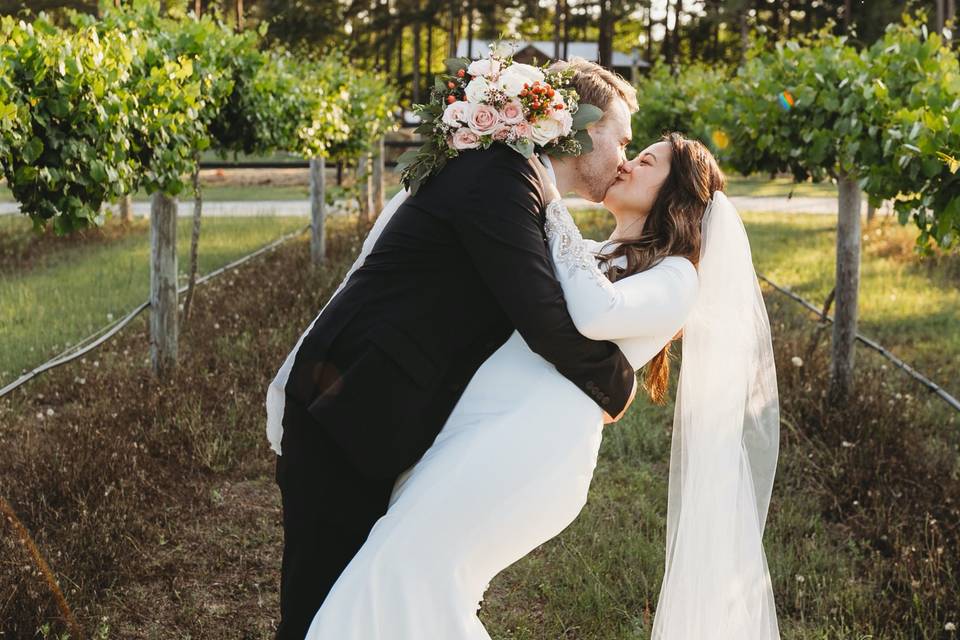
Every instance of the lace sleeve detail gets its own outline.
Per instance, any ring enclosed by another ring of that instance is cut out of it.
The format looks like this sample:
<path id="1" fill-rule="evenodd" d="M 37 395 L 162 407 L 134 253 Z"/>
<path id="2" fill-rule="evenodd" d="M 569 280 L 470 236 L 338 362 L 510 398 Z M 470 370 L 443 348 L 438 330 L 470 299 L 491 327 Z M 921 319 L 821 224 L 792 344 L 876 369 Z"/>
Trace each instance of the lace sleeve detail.
<path id="1" fill-rule="evenodd" d="M 545 216 L 545 230 L 562 284 L 574 278 L 578 272 L 583 273 L 608 294 L 610 306 L 615 303 L 615 293 L 611 283 L 599 269 L 596 257 L 588 248 L 588 242 L 584 240 L 570 213 L 561 199 L 556 199 L 547 204 Z M 565 274 L 560 270 L 565 269 Z"/>
<path id="2" fill-rule="evenodd" d="M 668 256 L 650 269 L 610 282 L 600 270 L 588 242 L 583 239 L 569 212 L 559 199 L 547 204 L 545 227 L 558 281 L 561 285 L 569 313 L 580 334 L 595 340 L 613 340 L 643 336 L 666 336 L 665 341 L 680 328 L 696 297 L 698 280 L 696 270 L 690 261 L 678 256 Z"/>

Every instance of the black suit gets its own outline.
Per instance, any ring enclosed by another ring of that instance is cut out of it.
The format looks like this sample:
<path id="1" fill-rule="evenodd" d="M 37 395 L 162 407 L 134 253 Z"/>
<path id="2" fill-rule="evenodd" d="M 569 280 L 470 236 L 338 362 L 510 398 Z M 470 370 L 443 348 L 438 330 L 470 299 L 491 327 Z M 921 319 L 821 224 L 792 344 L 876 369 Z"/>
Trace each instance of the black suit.
<path id="1" fill-rule="evenodd" d="M 588 340 L 576 331 L 555 277 L 543 230 L 544 195 L 536 171 L 526 159 L 504 145 L 495 145 L 488 150 L 463 152 L 401 205 L 364 262 L 302 342 L 287 382 L 282 454 L 278 460 L 278 481 L 283 492 L 285 540 L 281 602 L 283 621 L 278 637 L 302 638 L 316 609 L 385 509 L 397 475 L 416 462 L 431 445 L 475 371 L 517 329 L 533 351 L 544 357 L 613 416 L 622 412 L 634 384 L 634 370 L 614 343 Z"/>

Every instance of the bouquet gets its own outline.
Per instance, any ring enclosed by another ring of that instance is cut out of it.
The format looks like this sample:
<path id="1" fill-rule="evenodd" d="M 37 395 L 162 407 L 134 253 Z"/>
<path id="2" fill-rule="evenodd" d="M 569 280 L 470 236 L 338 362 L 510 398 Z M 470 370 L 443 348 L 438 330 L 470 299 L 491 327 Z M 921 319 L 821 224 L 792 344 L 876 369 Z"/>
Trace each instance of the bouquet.
<path id="1" fill-rule="evenodd" d="M 515 62 L 513 57 L 514 45 L 497 41 L 492 43 L 487 56 L 472 62 L 466 58 L 450 58 L 445 61 L 448 73 L 437 76 L 428 104 L 412 105 L 422 121 L 415 132 L 427 135 L 427 140 L 420 148 L 406 151 L 398 160 L 402 183 L 413 195 L 426 179 L 440 171 L 448 159 L 467 149 L 487 149 L 493 143 L 505 144 L 528 159 L 537 148 L 553 155 L 577 155 L 591 151 L 593 145 L 586 127 L 602 118 L 602 110 L 594 105 L 578 102 L 579 96 L 570 84 L 575 69 L 549 71 L 545 65 L 537 66 Z"/>

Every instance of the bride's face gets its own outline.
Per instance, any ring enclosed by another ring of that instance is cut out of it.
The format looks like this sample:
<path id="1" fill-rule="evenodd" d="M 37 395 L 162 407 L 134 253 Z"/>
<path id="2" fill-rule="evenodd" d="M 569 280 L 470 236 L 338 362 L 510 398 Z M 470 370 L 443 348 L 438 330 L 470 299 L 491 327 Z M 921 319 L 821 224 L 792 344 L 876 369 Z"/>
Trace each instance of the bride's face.
<path id="1" fill-rule="evenodd" d="M 621 165 L 621 172 L 616 181 L 609 187 L 603 200 L 604 206 L 616 215 L 632 214 L 644 216 L 649 213 L 661 187 L 669 175 L 672 155 L 670 143 L 666 141 L 659 141 L 647 147 L 634 158 Z"/>

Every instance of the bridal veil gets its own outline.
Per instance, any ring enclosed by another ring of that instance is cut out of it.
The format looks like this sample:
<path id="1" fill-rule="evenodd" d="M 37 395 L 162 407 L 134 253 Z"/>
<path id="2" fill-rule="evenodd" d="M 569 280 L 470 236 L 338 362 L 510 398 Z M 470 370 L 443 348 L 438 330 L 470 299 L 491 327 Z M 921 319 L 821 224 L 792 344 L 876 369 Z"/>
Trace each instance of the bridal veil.
<path id="1" fill-rule="evenodd" d="M 740 217 L 724 193 L 717 190 L 708 205 L 702 224 L 699 297 L 683 329 L 681 370 L 675 408 L 669 478 L 666 565 L 651 636 L 655 640 L 766 640 L 780 638 L 772 588 L 762 540 L 778 455 L 779 437 L 779 405 L 776 374 L 768 318 L 753 265 L 748 239 Z"/>

